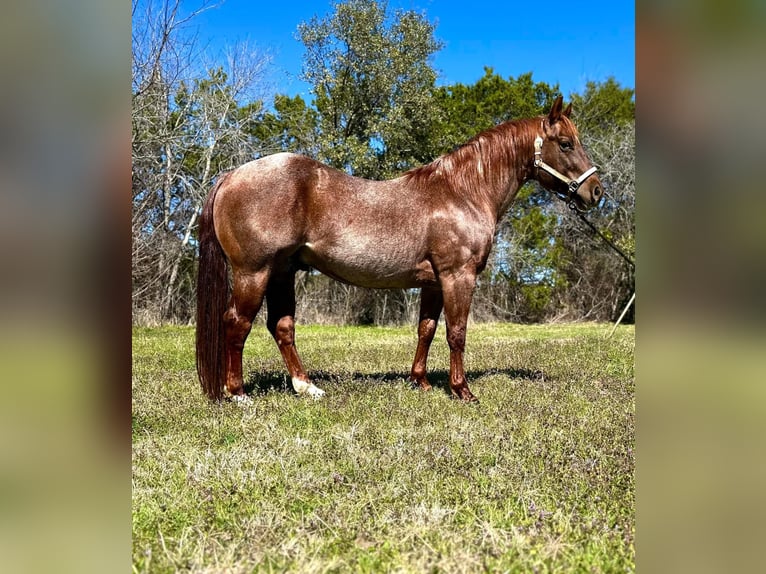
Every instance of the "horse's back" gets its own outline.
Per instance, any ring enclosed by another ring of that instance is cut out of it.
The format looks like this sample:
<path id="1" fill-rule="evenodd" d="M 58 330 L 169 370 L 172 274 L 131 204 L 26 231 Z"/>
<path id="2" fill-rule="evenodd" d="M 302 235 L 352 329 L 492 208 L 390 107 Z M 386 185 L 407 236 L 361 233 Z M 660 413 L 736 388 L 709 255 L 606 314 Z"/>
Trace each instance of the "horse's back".
<path id="1" fill-rule="evenodd" d="M 314 267 L 326 274 L 349 283 L 371 287 L 406 287 L 433 281 L 433 272 L 426 260 L 428 223 L 420 198 L 404 185 L 402 179 L 377 182 L 354 177 L 307 157 L 289 153 L 279 153 L 250 162 L 231 172 L 219 191 L 214 208 L 216 231 L 226 254 L 235 265 L 258 267 L 275 257 L 294 258 L 302 264 Z"/>
<path id="2" fill-rule="evenodd" d="M 265 195 L 265 199 L 276 196 L 283 198 L 286 193 L 294 193 L 311 178 L 313 174 L 322 164 L 308 157 L 288 152 L 282 152 L 257 159 L 244 164 L 230 172 L 230 185 L 234 185 L 239 188 L 236 193 L 246 195 L 251 201 Z"/>

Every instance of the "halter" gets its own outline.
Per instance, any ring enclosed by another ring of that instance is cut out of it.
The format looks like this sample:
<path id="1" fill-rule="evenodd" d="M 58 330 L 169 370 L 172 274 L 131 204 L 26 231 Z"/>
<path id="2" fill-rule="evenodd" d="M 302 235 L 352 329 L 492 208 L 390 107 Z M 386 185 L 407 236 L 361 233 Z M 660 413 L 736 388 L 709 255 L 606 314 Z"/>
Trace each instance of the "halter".
<path id="1" fill-rule="evenodd" d="M 574 196 L 582 183 L 597 171 L 597 166 L 592 166 L 576 179 L 571 179 L 565 176 L 544 162 L 541 157 L 543 140 L 540 136 L 537 136 L 534 143 L 535 151 L 534 166 L 547 172 L 551 175 L 567 184 L 568 188 L 566 195 L 557 191 L 554 192 L 560 199 L 565 200 L 570 209 L 580 210 L 574 200 Z"/>

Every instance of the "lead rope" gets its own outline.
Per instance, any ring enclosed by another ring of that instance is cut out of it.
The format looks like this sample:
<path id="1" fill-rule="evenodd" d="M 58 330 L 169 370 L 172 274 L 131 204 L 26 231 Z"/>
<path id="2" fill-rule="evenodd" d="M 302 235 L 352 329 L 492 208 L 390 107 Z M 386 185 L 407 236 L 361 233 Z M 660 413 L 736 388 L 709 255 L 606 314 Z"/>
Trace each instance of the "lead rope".
<path id="1" fill-rule="evenodd" d="M 576 211 L 577 216 L 596 234 L 631 266 L 631 267 L 635 272 L 635 263 L 618 247 L 599 230 L 596 228 L 594 224 L 587 220 L 582 212 Z"/>
<path id="2" fill-rule="evenodd" d="M 596 234 L 627 262 L 635 273 L 635 263 L 618 247 L 594 226 L 591 222 L 587 220 L 582 212 L 576 211 L 577 216 Z M 617 327 L 635 300 L 636 294 L 635 289 L 633 294 L 623 309 L 619 317 L 613 326 L 610 332 L 606 337 L 607 340 L 613 335 Z"/>
<path id="3" fill-rule="evenodd" d="M 630 265 L 635 273 L 635 263 L 626 254 L 601 232 L 589 221 L 585 217 L 583 213 L 579 208 L 574 201 L 574 195 L 579 187 L 590 175 L 594 174 L 597 170 L 596 166 L 593 166 L 584 172 L 581 176 L 574 180 L 568 178 L 547 164 L 542 159 L 542 147 L 543 141 L 541 137 L 537 136 L 534 142 L 534 166 L 539 169 L 542 169 L 568 185 L 567 195 L 564 196 L 558 192 L 555 192 L 558 197 L 566 201 L 567 206 L 576 213 L 579 218 L 597 235 Z M 621 314 L 607 338 L 611 337 L 616 328 L 635 299 L 635 291 Z"/>

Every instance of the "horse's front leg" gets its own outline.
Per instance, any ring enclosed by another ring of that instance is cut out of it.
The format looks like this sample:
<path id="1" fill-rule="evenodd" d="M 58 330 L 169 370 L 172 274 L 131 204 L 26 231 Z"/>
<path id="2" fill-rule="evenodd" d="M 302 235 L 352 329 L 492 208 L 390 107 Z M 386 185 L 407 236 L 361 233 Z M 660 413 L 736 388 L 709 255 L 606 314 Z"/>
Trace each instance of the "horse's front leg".
<path id="1" fill-rule="evenodd" d="M 418 330 L 418 342 L 410 376 L 410 380 L 416 383 L 424 390 L 432 390 L 426 376 L 428 354 L 437 326 L 438 321 L 443 305 L 443 298 L 440 288 L 433 289 L 424 287 L 421 291 L 420 308 Z"/>
<path id="2" fill-rule="evenodd" d="M 462 269 L 458 273 L 443 275 L 440 279 L 443 293 L 445 318 L 447 330 L 447 340 L 450 351 L 450 390 L 455 397 L 468 402 L 478 401 L 468 387 L 465 375 L 463 360 L 465 348 L 467 321 L 475 285 L 475 274 Z"/>

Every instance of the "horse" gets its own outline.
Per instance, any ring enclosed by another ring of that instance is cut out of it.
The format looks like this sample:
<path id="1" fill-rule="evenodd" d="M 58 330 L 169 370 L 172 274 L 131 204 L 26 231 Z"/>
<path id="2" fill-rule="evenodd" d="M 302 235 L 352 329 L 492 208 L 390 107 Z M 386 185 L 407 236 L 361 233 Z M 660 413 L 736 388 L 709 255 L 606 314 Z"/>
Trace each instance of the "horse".
<path id="1" fill-rule="evenodd" d="M 480 133 L 455 150 L 391 180 L 375 181 L 355 177 L 304 156 L 283 152 L 256 159 L 220 176 L 207 197 L 199 218 L 199 260 L 196 326 L 196 365 L 201 387 L 210 400 L 224 399 L 224 386 L 233 399 L 247 399 L 243 386 L 242 362 L 243 346 L 265 298 L 267 305 L 267 327 L 278 348 L 297 394 L 320 398 L 325 392 L 312 383 L 300 360 L 295 341 L 295 273 L 311 267 L 334 279 L 366 288 L 421 288 L 417 345 L 409 379 L 417 389 L 431 390 L 426 374 L 427 358 L 440 315 L 444 311 L 450 356 L 449 385 L 453 397 L 470 403 L 477 400 L 469 388 L 463 366 L 467 320 L 477 277 L 486 265 L 498 223 L 522 184 L 532 179 L 567 202 L 571 208 L 584 211 L 600 202 L 603 188 L 570 117 L 571 103 L 564 109 L 560 94 L 546 116 L 508 121 Z"/>

